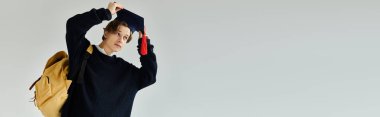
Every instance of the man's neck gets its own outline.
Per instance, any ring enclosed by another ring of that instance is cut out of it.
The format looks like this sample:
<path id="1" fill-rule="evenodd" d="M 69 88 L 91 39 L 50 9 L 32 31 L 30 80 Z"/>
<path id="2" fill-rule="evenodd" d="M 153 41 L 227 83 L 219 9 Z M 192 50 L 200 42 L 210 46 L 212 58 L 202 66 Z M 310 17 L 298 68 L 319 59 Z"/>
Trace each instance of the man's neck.
<path id="1" fill-rule="evenodd" d="M 105 46 L 105 44 L 104 43 L 100 43 L 99 47 L 103 49 L 104 50 L 106 55 L 110 56 L 112 53 L 111 49 L 109 47 Z"/>

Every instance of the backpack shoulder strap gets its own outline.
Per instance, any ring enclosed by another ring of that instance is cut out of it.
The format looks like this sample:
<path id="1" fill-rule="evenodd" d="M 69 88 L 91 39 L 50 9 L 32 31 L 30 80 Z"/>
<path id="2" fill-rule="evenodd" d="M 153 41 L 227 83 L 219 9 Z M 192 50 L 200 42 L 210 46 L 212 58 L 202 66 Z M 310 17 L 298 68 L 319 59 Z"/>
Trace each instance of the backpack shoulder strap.
<path id="1" fill-rule="evenodd" d="M 86 51 L 90 54 L 94 53 L 93 52 L 93 46 L 90 44 Z"/>
<path id="2" fill-rule="evenodd" d="M 84 79 L 84 75 L 85 69 L 87 62 L 87 61 L 89 57 L 93 52 L 93 48 L 91 44 L 90 44 L 86 51 L 87 51 L 84 56 L 81 66 L 78 76 L 77 82 L 78 84 L 82 84 Z"/>

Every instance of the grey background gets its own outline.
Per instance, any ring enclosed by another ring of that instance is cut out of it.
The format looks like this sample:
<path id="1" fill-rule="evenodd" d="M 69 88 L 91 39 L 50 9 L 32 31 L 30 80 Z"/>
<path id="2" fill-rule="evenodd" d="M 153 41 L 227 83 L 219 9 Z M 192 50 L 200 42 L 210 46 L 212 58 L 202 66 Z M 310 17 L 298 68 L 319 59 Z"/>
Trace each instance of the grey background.
<path id="1" fill-rule="evenodd" d="M 379 48 L 380 26 L 380 2 L 375 0 L 228 0 L 129 0 L 127 1 L 117 1 L 129 9 L 144 16 L 148 32 L 155 47 L 159 66 L 156 84 L 142 90 L 137 95 L 132 112 L 132 117 L 360 117 L 380 117 L 380 96 L 379 92 L 380 62 Z M 89 0 L 85 1 L 71 0 L 26 0 L 22 1 L 2 1 L 0 8 L 1 19 L 0 24 L 1 37 L 0 42 L 0 50 L 1 58 L 0 65 L 1 77 L 0 117 L 37 117 L 42 116 L 30 101 L 33 93 L 27 90 L 31 83 L 39 77 L 47 59 L 56 52 L 60 50 L 66 50 L 65 37 L 65 24 L 67 19 L 76 14 L 85 12 L 93 8 L 106 7 L 109 1 Z M 138 66 L 140 65 L 136 48 L 136 34 L 134 40 L 118 55 Z M 107 21 L 90 29 L 87 36 L 94 45 L 100 43 L 103 28 Z"/>

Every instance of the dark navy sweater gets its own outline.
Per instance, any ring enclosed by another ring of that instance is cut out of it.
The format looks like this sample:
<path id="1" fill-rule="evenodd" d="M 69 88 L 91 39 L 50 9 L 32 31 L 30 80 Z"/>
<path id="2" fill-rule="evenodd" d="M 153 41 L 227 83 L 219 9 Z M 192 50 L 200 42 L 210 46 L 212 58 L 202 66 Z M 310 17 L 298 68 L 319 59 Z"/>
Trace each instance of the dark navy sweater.
<path id="1" fill-rule="evenodd" d="M 157 67 L 156 57 L 153 51 L 153 45 L 149 44 L 151 40 L 147 39 L 148 48 L 148 54 L 144 55 L 140 55 L 140 60 L 142 67 L 138 68 L 130 63 L 116 56 L 107 56 L 102 53 L 94 46 L 93 54 L 89 57 L 84 74 L 84 80 L 82 84 L 76 84 L 77 72 L 80 68 L 86 50 L 90 43 L 85 37 L 86 32 L 93 26 L 99 24 L 105 20 L 110 20 L 112 16 L 109 10 L 102 8 L 100 9 L 93 9 L 87 12 L 73 16 L 67 22 L 66 29 L 66 39 L 69 56 L 69 73 L 68 78 L 74 81 L 73 82 L 69 90 L 69 97 L 61 111 L 63 117 L 130 117 L 134 99 L 137 92 L 143 88 L 155 83 L 156 79 Z M 140 49 L 141 39 L 138 39 L 138 52 Z"/>

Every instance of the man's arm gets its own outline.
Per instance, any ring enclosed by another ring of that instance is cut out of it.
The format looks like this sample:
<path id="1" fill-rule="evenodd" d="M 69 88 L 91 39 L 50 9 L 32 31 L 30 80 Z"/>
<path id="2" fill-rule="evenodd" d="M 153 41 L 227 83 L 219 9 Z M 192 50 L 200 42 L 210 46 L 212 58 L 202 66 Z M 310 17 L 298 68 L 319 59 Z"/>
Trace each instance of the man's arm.
<path id="1" fill-rule="evenodd" d="M 85 35 L 90 28 L 100 23 L 104 20 L 110 20 L 112 16 L 111 17 L 111 13 L 107 10 L 103 8 L 99 8 L 101 9 L 93 9 L 87 12 L 80 14 L 78 14 L 68 19 L 66 25 L 66 41 L 69 54 L 74 54 L 76 50 L 78 50 L 80 46 L 85 40 Z"/>
<path id="2" fill-rule="evenodd" d="M 156 82 L 157 66 L 156 56 L 154 52 L 153 51 L 154 46 L 150 44 L 150 39 L 147 39 L 147 50 L 148 50 L 146 55 L 141 55 L 140 51 L 141 47 L 142 40 L 141 37 L 138 41 L 139 45 L 138 46 L 137 45 L 140 56 L 140 60 L 142 67 L 138 70 L 139 74 L 139 78 L 137 79 L 138 83 L 138 88 L 141 89 L 146 87 Z"/>
<path id="3" fill-rule="evenodd" d="M 112 2 L 110 2 L 107 9 L 103 8 L 97 9 L 93 9 L 87 12 L 80 14 L 78 14 L 68 19 L 66 25 L 66 41 L 69 54 L 75 54 L 76 50 L 80 49 L 80 45 L 85 41 L 85 35 L 89 29 L 95 25 L 100 24 L 102 21 L 111 19 L 113 14 L 114 14 L 121 9 L 123 9 L 123 7 L 119 4 Z"/>

